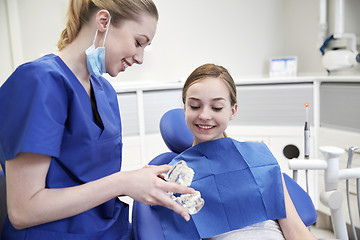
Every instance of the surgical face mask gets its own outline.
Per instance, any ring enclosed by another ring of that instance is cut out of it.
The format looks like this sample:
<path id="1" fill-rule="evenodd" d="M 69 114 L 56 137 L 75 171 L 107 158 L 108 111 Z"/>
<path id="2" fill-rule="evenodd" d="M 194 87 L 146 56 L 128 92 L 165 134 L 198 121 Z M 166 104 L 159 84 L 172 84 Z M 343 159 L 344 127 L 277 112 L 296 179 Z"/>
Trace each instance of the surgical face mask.
<path id="1" fill-rule="evenodd" d="M 110 17 L 109 21 L 104 38 L 103 42 L 102 47 L 95 48 L 95 43 L 98 32 L 98 30 L 96 30 L 96 31 L 93 43 L 85 52 L 86 53 L 87 65 L 88 72 L 92 75 L 99 76 L 106 72 L 105 59 L 105 48 L 104 46 L 108 31 L 110 25 L 110 21 L 111 19 Z"/>

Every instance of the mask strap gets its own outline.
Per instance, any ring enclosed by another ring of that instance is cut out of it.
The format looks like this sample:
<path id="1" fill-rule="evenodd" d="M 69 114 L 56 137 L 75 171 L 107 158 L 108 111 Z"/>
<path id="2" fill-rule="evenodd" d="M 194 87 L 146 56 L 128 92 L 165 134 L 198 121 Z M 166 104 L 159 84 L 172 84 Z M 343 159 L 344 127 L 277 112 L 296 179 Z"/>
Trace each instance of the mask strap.
<path id="1" fill-rule="evenodd" d="M 110 16 L 107 28 L 105 34 L 103 42 L 102 47 L 104 47 L 105 42 L 108 32 L 110 24 L 111 16 Z M 97 28 L 93 42 L 92 46 L 93 44 L 94 46 L 97 37 L 98 31 L 98 30 Z"/>
<path id="2" fill-rule="evenodd" d="M 95 45 L 95 41 L 98 33 L 98 30 L 96 30 L 96 32 L 92 45 Z"/>
<path id="3" fill-rule="evenodd" d="M 108 24 L 104 38 L 102 47 L 104 47 L 105 42 L 108 32 L 110 25 L 111 17 L 110 15 Z"/>

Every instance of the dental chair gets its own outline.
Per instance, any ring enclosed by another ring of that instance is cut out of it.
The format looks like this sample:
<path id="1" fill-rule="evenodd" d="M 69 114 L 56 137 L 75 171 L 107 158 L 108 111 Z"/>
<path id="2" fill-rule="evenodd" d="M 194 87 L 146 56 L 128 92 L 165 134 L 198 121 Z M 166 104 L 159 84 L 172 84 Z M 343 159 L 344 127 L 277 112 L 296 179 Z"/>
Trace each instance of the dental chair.
<path id="1" fill-rule="evenodd" d="M 160 122 L 160 129 L 161 135 L 165 143 L 171 152 L 162 153 L 149 162 L 149 165 L 158 165 L 167 164 L 176 156 L 191 146 L 193 141 L 193 134 L 187 127 L 185 121 L 184 110 L 180 108 L 170 110 L 163 115 Z M 132 235 L 135 240 L 164 240 L 163 230 L 162 230 L 158 214 L 149 206 L 140 202 L 134 201 L 132 213 Z M 283 174 L 286 185 L 290 196 L 300 217 L 306 226 L 310 226 L 316 222 L 317 216 L 316 210 L 310 197 L 294 180 L 287 175 Z"/>

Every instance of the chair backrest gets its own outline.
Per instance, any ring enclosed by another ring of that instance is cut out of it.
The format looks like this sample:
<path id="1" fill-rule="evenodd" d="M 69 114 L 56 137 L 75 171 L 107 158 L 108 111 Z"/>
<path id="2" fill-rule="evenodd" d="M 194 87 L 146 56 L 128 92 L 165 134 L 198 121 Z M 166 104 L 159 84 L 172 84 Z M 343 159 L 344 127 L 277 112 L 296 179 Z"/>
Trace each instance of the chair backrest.
<path id="1" fill-rule="evenodd" d="M 193 135 L 186 125 L 183 109 L 173 109 L 165 113 L 161 119 L 160 124 L 160 130 L 163 140 L 171 151 L 171 152 L 162 153 L 149 162 L 150 165 L 158 165 L 167 164 L 177 155 L 191 146 L 193 141 Z M 133 235 L 136 240 L 153 240 L 151 239 L 163 240 L 164 238 L 163 232 L 160 223 L 159 216 L 151 207 L 136 201 L 134 201 L 132 216 Z M 316 210 L 310 197 L 294 180 L 287 175 L 283 173 L 286 186 L 290 196 L 300 217 L 306 226 L 310 226 L 316 222 L 317 216 Z"/>
<path id="2" fill-rule="evenodd" d="M 285 173 L 283 173 L 283 176 L 285 181 L 286 187 L 294 205 L 300 217 L 305 225 L 308 226 L 312 225 L 316 222 L 317 218 L 317 213 L 314 205 L 313 204 L 312 200 L 306 191 L 305 191 L 300 187 L 296 181 L 295 181 Z"/>
<path id="3" fill-rule="evenodd" d="M 4 222 L 7 214 L 6 201 L 6 188 L 5 175 L 3 170 L 0 170 L 0 240 L 1 240 L 1 233 Z"/>
<path id="4" fill-rule="evenodd" d="M 183 108 L 177 108 L 168 111 L 163 115 L 160 121 L 160 132 L 165 143 L 169 149 L 169 150 L 178 154 L 182 152 L 188 148 L 192 146 L 193 140 L 193 134 L 188 128 L 185 122 L 185 117 Z"/>

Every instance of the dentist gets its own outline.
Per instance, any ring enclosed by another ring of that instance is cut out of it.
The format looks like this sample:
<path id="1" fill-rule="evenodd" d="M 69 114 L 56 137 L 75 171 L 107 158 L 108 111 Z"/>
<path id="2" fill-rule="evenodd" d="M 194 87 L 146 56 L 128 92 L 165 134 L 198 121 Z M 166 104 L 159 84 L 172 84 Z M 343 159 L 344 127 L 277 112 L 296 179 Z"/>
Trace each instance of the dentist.
<path id="1" fill-rule="evenodd" d="M 100 75 L 106 72 L 112 77 L 134 64 L 142 64 L 143 60 L 144 48 L 151 43 L 155 33 L 159 14 L 152 0 L 69 0 L 67 24 L 58 43 L 59 51 L 19 66 L 0 89 L 0 163 L 6 174 L 8 215 L 3 228 L 2 239 L 30 240 L 39 239 L 63 240 L 68 239 L 85 240 L 127 239 L 129 234 L 128 206 L 116 197 L 126 195 L 145 204 L 161 205 L 173 210 L 188 220 L 189 216 L 185 209 L 168 197 L 167 192 L 192 193 L 193 189 L 165 182 L 160 177 L 172 167 L 166 165 L 125 172 L 121 172 L 122 150 L 121 122 L 116 92 L 107 80 Z"/>

